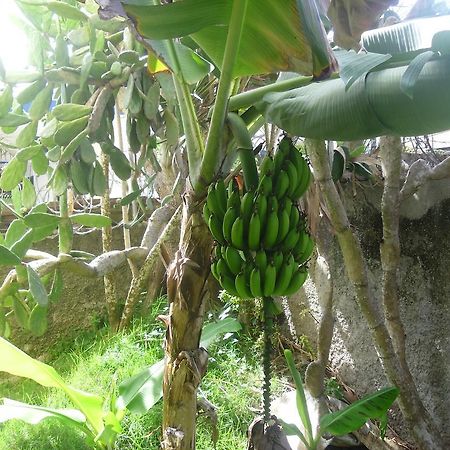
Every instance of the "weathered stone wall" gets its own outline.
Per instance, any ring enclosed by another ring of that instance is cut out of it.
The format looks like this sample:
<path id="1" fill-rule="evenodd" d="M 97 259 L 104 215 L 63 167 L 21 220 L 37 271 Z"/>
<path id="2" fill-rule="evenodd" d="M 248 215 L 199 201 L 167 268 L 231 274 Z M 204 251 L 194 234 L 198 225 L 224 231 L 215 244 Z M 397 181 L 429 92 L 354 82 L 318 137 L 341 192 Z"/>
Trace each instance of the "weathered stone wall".
<path id="1" fill-rule="evenodd" d="M 402 206 L 402 216 L 421 217 L 415 220 L 401 218 L 400 233 L 402 254 L 399 278 L 400 283 L 401 313 L 407 336 L 407 357 L 421 396 L 426 406 L 435 418 L 450 449 L 450 432 L 447 425 L 450 419 L 450 263 L 450 199 L 437 204 L 430 196 L 428 203 L 435 206 L 428 210 L 422 207 L 422 215 L 411 207 Z M 331 230 L 323 222 L 318 233 L 332 272 L 335 327 L 330 362 L 338 371 L 343 380 L 361 395 L 388 384 L 384 375 L 366 323 L 361 314 L 354 297 L 353 289 L 346 275 L 341 253 Z M 381 269 L 379 247 L 382 235 L 382 226 L 379 208 L 382 188 L 360 189 L 355 198 L 350 189 L 346 189 L 345 201 L 353 229 L 360 239 L 368 265 L 370 284 L 380 299 L 381 289 Z M 321 314 L 318 298 L 322 286 L 314 284 L 315 266 L 313 260 L 310 267 L 310 278 L 297 298 L 291 298 L 289 304 L 297 334 L 308 336 L 315 345 L 317 339 L 316 326 Z M 405 437 L 407 433 L 398 418 L 393 417 L 397 427 Z M 445 179 L 446 186 L 439 186 L 439 195 L 450 188 L 450 183 Z M 306 306 L 311 314 L 303 314 Z"/>

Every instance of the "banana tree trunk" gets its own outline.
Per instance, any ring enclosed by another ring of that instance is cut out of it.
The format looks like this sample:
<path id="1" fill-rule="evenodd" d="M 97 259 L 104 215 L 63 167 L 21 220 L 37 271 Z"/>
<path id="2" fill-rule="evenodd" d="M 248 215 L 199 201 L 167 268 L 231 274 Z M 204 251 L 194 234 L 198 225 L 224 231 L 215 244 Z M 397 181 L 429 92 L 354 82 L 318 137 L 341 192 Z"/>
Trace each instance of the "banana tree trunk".
<path id="1" fill-rule="evenodd" d="M 161 318 L 167 326 L 165 346 L 166 361 L 163 385 L 164 404 L 163 411 L 163 433 L 162 450 L 195 450 L 195 429 L 197 388 L 206 370 L 207 360 L 207 351 L 199 347 L 205 306 L 205 285 L 210 269 L 210 257 L 212 242 L 209 231 L 202 217 L 201 204 L 190 189 L 184 198 L 182 218 L 180 244 L 174 260 L 168 271 L 167 289 L 170 308 L 169 315 Z"/>

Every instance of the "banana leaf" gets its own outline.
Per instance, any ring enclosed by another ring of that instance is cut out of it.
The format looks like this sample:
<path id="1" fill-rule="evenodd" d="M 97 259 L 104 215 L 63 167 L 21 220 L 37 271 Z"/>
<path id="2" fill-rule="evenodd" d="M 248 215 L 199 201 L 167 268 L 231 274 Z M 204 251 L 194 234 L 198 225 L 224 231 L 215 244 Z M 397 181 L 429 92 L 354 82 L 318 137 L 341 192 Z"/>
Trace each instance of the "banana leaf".
<path id="1" fill-rule="evenodd" d="M 435 133 L 450 129 L 450 56 L 433 59 L 425 64 L 413 87 L 411 96 L 406 94 L 401 88 L 401 80 L 408 66 L 393 68 L 372 72 L 360 78 L 346 91 L 344 82 L 340 79 L 321 82 L 287 92 L 266 94 L 263 99 L 257 106 L 264 115 L 267 121 L 271 122 L 293 135 L 318 139 L 341 140 L 357 140 L 384 135 L 413 136 Z"/>
<path id="2" fill-rule="evenodd" d="M 390 387 L 380 390 L 357 401 L 342 410 L 329 414 L 324 415 L 320 421 L 320 431 L 322 435 L 328 433 L 337 436 L 341 436 L 359 429 L 368 419 L 379 419 L 384 416 L 398 395 L 399 391 L 396 387 Z"/>
<path id="3" fill-rule="evenodd" d="M 280 71 L 295 71 L 301 73 L 319 75 L 334 67 L 334 59 L 314 1 L 310 0 L 249 0 L 237 61 L 233 70 L 233 76 L 243 76 Z M 131 0 L 120 2 L 116 0 L 97 0 L 101 5 L 101 15 L 108 17 L 124 13 L 133 20 L 139 33 L 148 40 L 159 40 L 177 38 L 190 35 L 211 60 L 221 69 L 233 1 L 227 0 L 183 0 L 162 5 L 153 5 L 148 0 Z"/>

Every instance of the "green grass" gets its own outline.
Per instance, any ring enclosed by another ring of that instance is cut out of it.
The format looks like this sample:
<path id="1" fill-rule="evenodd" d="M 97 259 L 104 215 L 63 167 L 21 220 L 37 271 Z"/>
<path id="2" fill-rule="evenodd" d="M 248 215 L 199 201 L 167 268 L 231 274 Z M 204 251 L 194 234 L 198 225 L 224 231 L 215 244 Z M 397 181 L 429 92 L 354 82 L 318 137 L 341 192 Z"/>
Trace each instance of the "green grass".
<path id="1" fill-rule="evenodd" d="M 150 325 L 138 320 L 130 331 L 112 336 L 104 334 L 81 337 L 74 342 L 62 344 L 52 354 L 58 357 L 50 363 L 61 373 L 69 384 L 84 390 L 109 398 L 118 383 L 163 357 L 162 345 L 164 332 L 162 325 L 153 321 Z M 218 409 L 218 427 L 219 437 L 216 450 L 242 450 L 246 448 L 246 431 L 254 416 L 252 409 L 259 408 L 262 400 L 261 386 L 262 372 L 259 360 L 259 351 L 248 338 L 231 336 L 209 348 L 210 359 L 207 373 L 201 385 L 201 391 Z M 19 421 L 10 421 L 0 426 L 0 450 L 82 450 L 89 449 L 82 434 L 75 429 L 62 427 L 55 419 L 49 419 L 34 427 Z M 139 416 L 128 413 L 122 422 L 123 430 L 116 443 L 116 450 L 151 450 L 159 448 L 162 406 L 160 402 L 146 414 Z M 73 407 L 59 390 L 42 388 L 32 381 L 6 382 L 0 384 L 0 396 L 52 407 Z M 199 417 L 197 432 L 197 450 L 211 450 L 213 446 L 211 439 L 211 425 L 205 417 Z"/>

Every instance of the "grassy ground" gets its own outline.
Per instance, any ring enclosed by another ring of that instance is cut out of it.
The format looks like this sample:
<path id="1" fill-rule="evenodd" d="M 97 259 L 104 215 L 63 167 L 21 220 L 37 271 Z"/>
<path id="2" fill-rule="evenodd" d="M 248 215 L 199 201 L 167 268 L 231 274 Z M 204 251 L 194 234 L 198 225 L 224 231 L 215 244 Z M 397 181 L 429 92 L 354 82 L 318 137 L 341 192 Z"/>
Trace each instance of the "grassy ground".
<path id="1" fill-rule="evenodd" d="M 115 383 L 119 383 L 162 357 L 163 327 L 153 320 L 148 324 L 141 321 L 135 323 L 130 331 L 110 337 L 105 334 L 81 337 L 75 342 L 61 344 L 60 348 L 51 351 L 55 358 L 51 363 L 61 373 L 69 384 L 84 390 L 99 394 L 107 399 L 114 388 Z M 219 439 L 216 450 L 240 450 L 246 448 L 246 430 L 254 416 L 252 409 L 259 408 L 262 400 L 261 387 L 262 372 L 257 351 L 250 339 L 233 335 L 210 347 L 210 360 L 207 374 L 202 383 L 201 389 L 207 399 L 218 407 L 218 422 Z M 87 450 L 82 433 L 70 428 L 65 428 L 53 419 L 49 419 L 34 427 L 19 421 L 10 421 L 0 427 L 0 450 Z M 140 416 L 128 414 L 123 421 L 123 431 L 116 444 L 116 450 L 155 450 L 159 448 L 162 405 L 159 403 L 146 414 Z M 0 384 L 0 396 L 52 407 L 72 407 L 59 391 L 42 388 L 32 381 Z M 200 418 L 198 422 L 197 450 L 209 450 L 213 448 L 211 440 L 211 427 L 206 419 Z M 161 311 L 162 303 L 154 307 L 153 317 Z"/>

